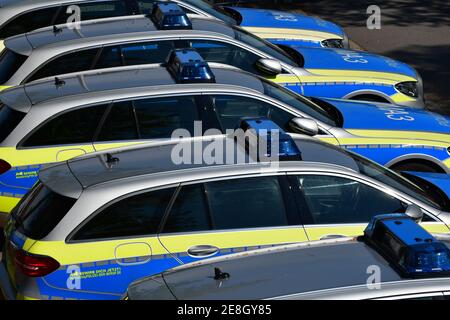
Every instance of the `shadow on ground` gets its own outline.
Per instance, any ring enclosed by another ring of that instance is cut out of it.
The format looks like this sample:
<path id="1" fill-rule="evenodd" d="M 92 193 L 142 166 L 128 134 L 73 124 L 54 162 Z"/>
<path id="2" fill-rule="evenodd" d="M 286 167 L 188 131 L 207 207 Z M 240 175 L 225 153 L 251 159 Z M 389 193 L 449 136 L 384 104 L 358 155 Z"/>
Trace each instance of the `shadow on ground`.
<path id="1" fill-rule="evenodd" d="M 367 7 L 374 4 L 378 5 L 382 10 L 383 19 L 391 25 L 406 26 L 419 23 L 424 25 L 433 26 L 446 26 L 450 25 L 450 1 L 446 0 L 434 0 L 430 1 L 418 0 L 402 0 L 390 1 L 384 0 L 380 1 L 366 0 L 338 0 L 293 0 L 291 4 L 283 3 L 276 4 L 272 1 L 259 1 L 258 5 L 263 5 L 268 8 L 287 10 L 291 10 L 297 8 L 303 9 L 307 8 L 308 13 L 326 18 L 344 26 L 360 26 L 365 23 L 367 18 L 366 11 Z"/>

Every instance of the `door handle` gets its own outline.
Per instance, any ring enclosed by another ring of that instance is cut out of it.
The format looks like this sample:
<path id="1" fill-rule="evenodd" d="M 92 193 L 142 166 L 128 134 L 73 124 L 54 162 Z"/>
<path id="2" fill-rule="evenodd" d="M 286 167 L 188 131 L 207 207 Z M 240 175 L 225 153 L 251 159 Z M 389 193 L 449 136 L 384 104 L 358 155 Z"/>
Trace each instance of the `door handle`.
<path id="1" fill-rule="evenodd" d="M 189 248 L 187 252 L 190 256 L 195 257 L 202 257 L 200 258 L 208 257 L 214 255 L 219 252 L 219 248 L 215 247 L 216 246 L 204 245 L 197 245 L 199 246 L 194 246 Z"/>
<path id="2" fill-rule="evenodd" d="M 347 237 L 345 235 L 333 234 L 329 234 L 331 235 L 326 235 L 321 237 L 320 240 L 329 240 L 334 239 Z"/>

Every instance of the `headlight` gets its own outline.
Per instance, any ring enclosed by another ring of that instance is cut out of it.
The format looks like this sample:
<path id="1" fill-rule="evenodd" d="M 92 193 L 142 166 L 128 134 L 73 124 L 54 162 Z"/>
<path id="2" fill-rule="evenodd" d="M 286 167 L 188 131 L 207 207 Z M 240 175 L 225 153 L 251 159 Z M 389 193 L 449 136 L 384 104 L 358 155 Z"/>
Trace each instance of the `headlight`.
<path id="1" fill-rule="evenodd" d="M 417 82 L 411 81 L 407 82 L 405 82 L 399 83 L 395 85 L 395 88 L 402 93 L 408 96 L 416 98 L 418 97 L 418 89 Z"/>
<path id="2" fill-rule="evenodd" d="M 322 45 L 325 47 L 332 48 L 344 48 L 343 41 L 342 39 L 327 39 L 322 41 Z"/>

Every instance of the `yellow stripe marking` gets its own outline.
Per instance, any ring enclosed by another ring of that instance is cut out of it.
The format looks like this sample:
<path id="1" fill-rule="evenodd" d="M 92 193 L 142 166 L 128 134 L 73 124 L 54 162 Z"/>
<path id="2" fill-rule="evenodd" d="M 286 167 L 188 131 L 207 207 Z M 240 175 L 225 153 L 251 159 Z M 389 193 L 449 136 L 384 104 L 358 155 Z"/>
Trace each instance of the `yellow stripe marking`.
<path id="1" fill-rule="evenodd" d="M 342 37 L 332 33 L 318 31 L 299 29 L 277 28 L 251 27 L 244 27 L 244 29 L 250 32 L 255 34 L 260 37 L 266 39 L 297 39 L 315 41 L 319 42 L 323 40 L 330 39 L 343 39 Z"/>
<path id="2" fill-rule="evenodd" d="M 8 213 L 12 212 L 11 211 L 17 204 L 20 200 L 20 198 L 12 197 L 0 196 L 0 212 Z"/>
<path id="3" fill-rule="evenodd" d="M 348 70 L 322 69 L 306 69 L 311 73 L 318 75 L 325 76 L 339 76 L 352 77 L 353 81 L 374 82 L 374 77 L 378 83 L 382 80 L 387 80 L 391 83 L 396 83 L 406 81 L 416 81 L 416 79 L 408 76 L 395 73 L 385 72 L 370 71 Z"/>
<path id="4" fill-rule="evenodd" d="M 404 131 L 382 130 L 369 130 L 347 129 L 346 131 L 357 137 L 355 138 L 345 138 L 341 140 L 348 140 L 352 144 L 371 144 L 375 143 L 373 139 L 363 139 L 363 137 L 381 139 L 375 142 L 378 144 L 402 144 L 423 145 L 446 148 L 450 146 L 450 135 L 438 133 L 431 133 L 416 131 Z M 353 143 L 350 141 L 359 141 Z M 357 138 L 361 136 L 361 139 Z"/>

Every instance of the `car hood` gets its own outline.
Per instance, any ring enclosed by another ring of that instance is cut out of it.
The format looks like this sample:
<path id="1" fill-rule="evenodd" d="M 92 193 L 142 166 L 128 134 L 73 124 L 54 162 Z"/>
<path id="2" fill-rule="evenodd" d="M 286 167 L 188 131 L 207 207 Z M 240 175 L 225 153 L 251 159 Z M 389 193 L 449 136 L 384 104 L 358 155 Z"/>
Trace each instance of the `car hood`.
<path id="1" fill-rule="evenodd" d="M 343 117 L 343 128 L 347 130 L 371 130 L 394 131 L 416 131 L 450 135 L 450 118 L 422 109 L 395 106 L 382 103 L 362 102 L 349 100 L 331 99 L 320 99 L 336 107 L 341 113 Z"/>
<path id="2" fill-rule="evenodd" d="M 242 17 L 241 27 L 270 28 L 296 29 L 309 30 L 333 34 L 343 38 L 345 34 L 339 26 L 333 23 L 315 17 L 279 11 L 234 7 L 230 8 L 238 12 L 239 12 Z"/>
<path id="3" fill-rule="evenodd" d="M 418 172 L 414 172 L 408 171 L 405 173 L 416 176 L 434 185 L 440 189 L 450 198 L 450 175 L 448 174 L 438 173 Z"/>
<path id="4" fill-rule="evenodd" d="M 300 53 L 304 59 L 304 68 L 309 70 L 314 73 L 314 69 L 350 70 L 359 71 L 368 71 L 401 74 L 416 79 L 418 78 L 417 72 L 413 68 L 406 64 L 390 58 L 365 52 L 342 49 L 324 48 L 313 48 L 290 45 L 290 47 Z"/>

